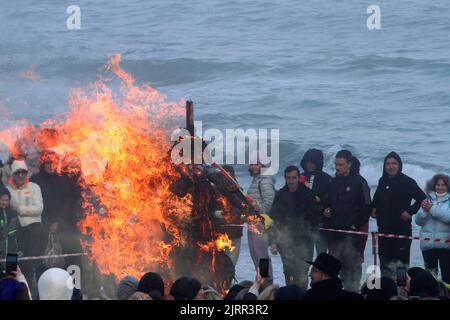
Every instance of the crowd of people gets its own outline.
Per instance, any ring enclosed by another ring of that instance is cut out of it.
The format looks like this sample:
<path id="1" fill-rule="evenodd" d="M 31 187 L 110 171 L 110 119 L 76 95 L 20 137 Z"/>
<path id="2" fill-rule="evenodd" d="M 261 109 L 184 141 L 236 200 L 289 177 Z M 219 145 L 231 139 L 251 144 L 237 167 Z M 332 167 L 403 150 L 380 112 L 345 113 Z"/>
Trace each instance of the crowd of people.
<path id="1" fill-rule="evenodd" d="M 231 287 L 225 295 L 194 278 L 182 277 L 171 284 L 170 290 L 166 290 L 167 283 L 156 272 L 149 272 L 139 280 L 131 276 L 123 278 L 117 286 L 117 300 L 159 300 L 163 299 L 190 300 L 198 299 L 215 300 L 351 299 L 447 299 L 450 280 L 450 243 L 433 239 L 450 240 L 450 178 L 442 172 L 433 176 L 423 191 L 413 179 L 402 172 L 402 160 L 397 153 L 391 152 L 384 159 L 382 175 L 372 199 L 368 183 L 360 173 L 360 162 L 349 150 L 340 150 L 335 156 L 335 176 L 331 176 L 323 171 L 324 157 L 321 150 L 313 149 L 307 151 L 300 162 L 300 166 L 290 165 L 284 169 L 285 185 L 277 192 L 274 176 L 263 175 L 264 162 L 258 158 L 258 163 L 248 166 L 252 181 L 247 193 L 259 207 L 264 218 L 260 226 L 248 225 L 248 244 L 256 275 L 255 281 L 243 281 Z M 31 175 L 24 159 L 14 159 L 3 167 L 0 189 L 0 254 L 3 258 L 6 252 L 22 252 L 23 256 L 38 256 L 54 251 L 57 243 L 60 247 L 59 253 L 80 252 L 77 224 L 81 195 L 75 176 L 57 174 L 54 166 L 56 154 L 45 150 L 40 157 L 40 171 Z M 82 295 L 66 284 L 72 279 L 64 267 L 81 262 L 67 259 L 57 268 L 46 268 L 45 261 L 35 260 L 21 262 L 17 271 L 4 276 L 0 284 L 0 299 L 25 299 L 33 297 L 43 299 L 76 299 Z M 379 232 L 400 235 L 406 238 L 379 237 L 379 252 L 381 271 L 380 287 L 374 289 L 367 285 L 361 286 L 362 267 L 367 236 L 363 234 L 333 232 L 328 229 L 367 232 L 370 217 L 376 219 Z M 410 251 L 413 219 L 421 227 L 420 236 L 431 240 L 420 240 L 425 269 L 410 266 Z M 281 255 L 286 286 L 274 284 L 270 253 Z M 233 265 L 237 263 L 243 227 L 236 226 L 224 227 L 225 231 L 231 231 L 231 240 L 237 249 L 229 255 Z M 269 259 L 269 276 L 261 276 L 259 269 L 261 259 Z M 399 285 L 396 278 L 399 267 L 407 270 L 407 283 Z M 232 167 L 225 166 L 226 170 L 234 176 Z M 27 286 L 35 281 L 36 289 Z"/>

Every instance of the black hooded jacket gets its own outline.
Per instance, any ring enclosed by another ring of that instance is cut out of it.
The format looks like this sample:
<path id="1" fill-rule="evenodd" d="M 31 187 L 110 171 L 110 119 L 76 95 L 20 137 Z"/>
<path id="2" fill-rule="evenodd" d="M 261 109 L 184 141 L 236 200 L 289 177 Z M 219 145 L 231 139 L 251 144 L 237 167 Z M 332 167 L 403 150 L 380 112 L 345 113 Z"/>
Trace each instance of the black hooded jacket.
<path id="1" fill-rule="evenodd" d="M 360 164 L 358 159 L 353 156 L 351 172 L 348 176 L 337 176 L 332 179 L 330 190 L 330 197 L 328 205 L 331 209 L 331 217 L 328 222 L 329 227 L 340 229 L 350 229 L 353 224 L 358 230 L 369 221 L 371 207 L 370 190 L 366 181 L 359 173 Z"/>
<path id="2" fill-rule="evenodd" d="M 384 158 L 383 175 L 379 180 L 378 186 L 374 196 L 372 205 L 376 210 L 378 228 L 380 232 L 395 233 L 406 235 L 411 235 L 412 230 L 411 221 L 405 222 L 399 216 L 406 210 L 410 215 L 414 215 L 420 208 L 421 202 L 426 198 L 426 194 L 420 189 L 415 180 L 402 173 L 402 161 L 397 153 L 391 152 Z M 399 163 L 399 173 L 391 178 L 388 174 L 385 169 L 386 160 L 390 158 L 395 158 Z M 412 200 L 416 201 L 411 205 Z"/>
<path id="3" fill-rule="evenodd" d="M 315 201 L 314 195 L 312 191 L 302 184 L 299 184 L 297 191 L 291 193 L 286 185 L 277 192 L 271 209 L 270 216 L 274 221 L 274 225 L 269 233 L 270 241 L 278 245 L 283 245 L 284 240 L 289 239 L 295 242 L 299 239 L 310 239 L 313 228 L 317 228 L 319 213 Z"/>
<path id="4" fill-rule="evenodd" d="M 322 151 L 317 149 L 310 149 L 306 151 L 300 164 L 304 171 L 303 175 L 305 176 L 308 182 L 311 182 L 313 175 L 314 177 L 312 189 L 313 193 L 321 199 L 321 204 L 325 203 L 328 197 L 330 185 L 332 177 L 328 174 L 323 171 L 324 157 Z M 314 162 L 317 168 L 316 172 L 312 173 L 307 172 L 306 165 L 308 161 Z"/>

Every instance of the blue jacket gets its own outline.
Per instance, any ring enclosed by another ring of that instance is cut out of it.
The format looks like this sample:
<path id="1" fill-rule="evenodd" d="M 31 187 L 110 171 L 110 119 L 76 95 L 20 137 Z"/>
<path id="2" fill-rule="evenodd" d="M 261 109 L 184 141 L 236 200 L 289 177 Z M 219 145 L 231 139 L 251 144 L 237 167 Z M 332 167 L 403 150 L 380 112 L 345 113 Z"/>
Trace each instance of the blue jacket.
<path id="1" fill-rule="evenodd" d="M 435 192 L 431 192 L 429 195 L 432 201 L 433 205 L 428 213 L 421 208 L 415 217 L 415 223 L 422 227 L 420 233 L 420 237 L 429 237 L 435 239 L 441 239 L 450 240 L 450 196 L 447 194 L 444 199 L 438 202 Z M 450 243 L 439 243 L 432 241 L 427 241 L 421 240 L 420 246 L 422 251 L 433 249 L 450 249 Z"/>

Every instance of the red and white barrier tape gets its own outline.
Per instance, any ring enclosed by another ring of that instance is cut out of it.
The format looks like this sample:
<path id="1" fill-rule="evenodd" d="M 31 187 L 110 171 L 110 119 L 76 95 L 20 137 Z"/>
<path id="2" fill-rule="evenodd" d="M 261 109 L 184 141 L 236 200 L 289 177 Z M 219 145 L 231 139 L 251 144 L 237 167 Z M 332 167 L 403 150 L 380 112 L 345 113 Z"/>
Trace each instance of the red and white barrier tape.
<path id="1" fill-rule="evenodd" d="M 415 236 L 408 236 L 404 235 L 390 234 L 374 232 L 375 233 L 380 237 L 393 238 L 404 239 L 417 240 L 432 241 L 438 243 L 450 243 L 450 239 L 436 239 L 427 237 L 423 238 Z M 368 235 L 371 234 L 367 232 L 357 231 L 338 229 L 319 228 L 319 230 L 325 231 L 336 232 L 352 234 Z"/>
<path id="2" fill-rule="evenodd" d="M 42 256 L 26 257 L 18 257 L 18 262 L 32 260 L 39 260 L 43 259 L 60 258 L 77 256 L 87 255 L 87 253 L 74 253 L 76 254 L 71 254 L 53 255 Z M 2 262 L 5 262 L 6 260 L 7 259 L 3 259 Z"/>

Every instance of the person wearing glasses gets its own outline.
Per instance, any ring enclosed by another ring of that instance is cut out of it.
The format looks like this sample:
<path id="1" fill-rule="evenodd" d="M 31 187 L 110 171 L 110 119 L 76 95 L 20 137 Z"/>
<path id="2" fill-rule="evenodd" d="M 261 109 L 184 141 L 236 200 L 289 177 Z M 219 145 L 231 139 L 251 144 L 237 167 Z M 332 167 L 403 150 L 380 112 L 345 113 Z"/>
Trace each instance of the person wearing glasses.
<path id="1" fill-rule="evenodd" d="M 43 231 L 41 222 L 41 218 L 43 210 L 43 201 L 40 187 L 36 184 L 29 181 L 28 176 L 29 170 L 24 160 L 15 160 L 11 165 L 12 176 L 8 183 L 8 189 L 11 195 L 11 208 L 17 212 L 20 226 L 18 237 L 19 248 L 24 257 L 29 256 L 39 256 L 43 254 Z M 22 269 L 28 283 L 32 286 L 34 270 L 36 268 L 36 278 L 38 280 L 43 271 L 43 266 L 41 260 L 31 260 L 21 262 Z"/>

